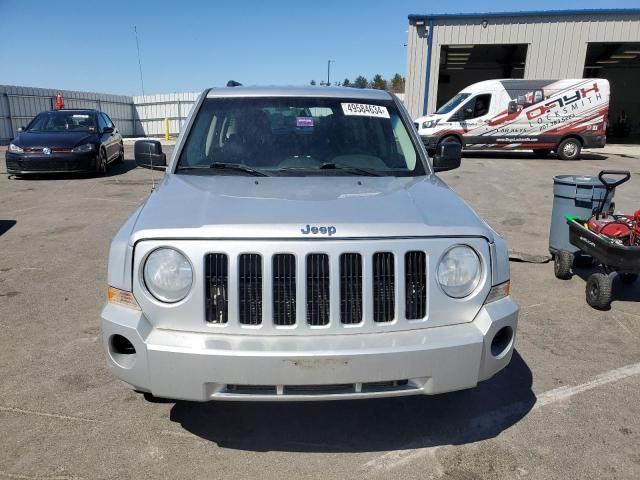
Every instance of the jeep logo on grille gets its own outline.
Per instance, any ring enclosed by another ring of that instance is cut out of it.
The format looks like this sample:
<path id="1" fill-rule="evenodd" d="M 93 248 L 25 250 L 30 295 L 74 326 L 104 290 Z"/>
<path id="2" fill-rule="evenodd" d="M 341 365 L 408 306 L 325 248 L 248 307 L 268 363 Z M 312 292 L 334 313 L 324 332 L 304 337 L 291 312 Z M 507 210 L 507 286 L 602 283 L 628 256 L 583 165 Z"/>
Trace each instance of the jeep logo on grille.
<path id="1" fill-rule="evenodd" d="M 306 227 L 301 229 L 301 233 L 306 235 L 309 234 L 319 234 L 331 236 L 335 234 L 337 230 L 335 226 L 313 226 L 307 224 Z"/>

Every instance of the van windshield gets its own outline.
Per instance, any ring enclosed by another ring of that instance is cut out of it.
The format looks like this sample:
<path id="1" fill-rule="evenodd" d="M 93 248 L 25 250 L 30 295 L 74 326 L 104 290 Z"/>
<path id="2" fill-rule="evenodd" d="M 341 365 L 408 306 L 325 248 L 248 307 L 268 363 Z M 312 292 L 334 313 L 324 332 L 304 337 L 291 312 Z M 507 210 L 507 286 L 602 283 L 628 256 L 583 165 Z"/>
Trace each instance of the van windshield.
<path id="1" fill-rule="evenodd" d="M 452 111 L 466 99 L 471 95 L 468 93 L 459 93 L 452 98 L 435 112 L 437 114 L 446 114 Z"/>
<path id="2" fill-rule="evenodd" d="M 235 97 L 231 98 L 207 98 L 198 112 L 180 155 L 176 169 L 179 174 L 214 175 L 320 176 L 360 175 L 379 176 L 414 176 L 425 175 L 425 168 L 411 134 L 393 101 L 339 98 L 305 97 Z"/>

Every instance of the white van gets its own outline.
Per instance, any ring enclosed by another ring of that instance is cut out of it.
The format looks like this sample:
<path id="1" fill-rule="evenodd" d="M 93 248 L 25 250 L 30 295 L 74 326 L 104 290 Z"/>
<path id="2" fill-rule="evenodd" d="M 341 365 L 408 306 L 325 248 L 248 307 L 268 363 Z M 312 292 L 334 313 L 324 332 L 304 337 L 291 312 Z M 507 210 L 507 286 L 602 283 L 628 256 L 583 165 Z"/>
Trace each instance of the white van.
<path id="1" fill-rule="evenodd" d="M 610 93 L 609 82 L 605 79 L 521 80 L 516 78 L 478 82 L 464 89 L 432 114 L 417 118 L 415 124 L 429 152 L 434 153 L 439 145 L 448 142 L 459 142 L 466 149 L 532 149 L 538 156 L 545 156 L 554 150 L 561 159 L 569 160 L 578 159 L 582 148 L 600 148 L 605 147 Z"/>

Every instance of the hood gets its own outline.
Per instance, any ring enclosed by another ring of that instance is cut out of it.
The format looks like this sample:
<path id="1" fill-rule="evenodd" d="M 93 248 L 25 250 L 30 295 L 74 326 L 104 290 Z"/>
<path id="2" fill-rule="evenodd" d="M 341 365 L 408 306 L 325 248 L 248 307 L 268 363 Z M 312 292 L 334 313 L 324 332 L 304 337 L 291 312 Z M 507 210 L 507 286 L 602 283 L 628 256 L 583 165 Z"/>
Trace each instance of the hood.
<path id="1" fill-rule="evenodd" d="M 95 138 L 95 134 L 88 132 L 22 132 L 11 142 L 23 148 L 28 147 L 72 148 Z"/>
<path id="2" fill-rule="evenodd" d="M 268 238 L 309 239 L 379 238 L 421 236 L 482 236 L 493 242 L 492 231 L 459 196 L 435 175 L 422 177 L 259 177 L 167 174 L 154 192 L 149 196 L 138 217 L 130 241 L 153 238 Z"/>

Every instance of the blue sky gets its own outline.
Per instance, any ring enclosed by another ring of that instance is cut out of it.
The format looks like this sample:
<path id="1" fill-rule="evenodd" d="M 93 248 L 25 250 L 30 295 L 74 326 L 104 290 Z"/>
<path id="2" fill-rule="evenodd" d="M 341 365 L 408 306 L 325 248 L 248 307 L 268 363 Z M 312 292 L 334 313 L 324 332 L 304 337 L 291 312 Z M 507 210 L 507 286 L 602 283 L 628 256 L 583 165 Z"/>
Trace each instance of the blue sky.
<path id="1" fill-rule="evenodd" d="M 0 84 L 8 84 L 138 95 L 141 91 L 133 26 L 137 26 L 139 37 L 146 94 L 185 91 L 198 91 L 210 86 L 222 85 L 232 78 L 247 84 L 307 84 L 312 79 L 319 81 L 326 78 L 327 59 L 333 59 L 332 79 L 354 78 L 361 74 L 369 78 L 378 73 L 387 78 L 398 72 L 404 75 L 406 68 L 406 33 L 409 13 L 456 13 L 463 12 L 594 8 L 638 8 L 638 0 L 614 0 L 607 2 L 588 0 L 556 1 L 542 0 L 520 2 L 463 0 L 452 2 L 405 0 L 363 1 L 328 0 L 268 1 L 225 0 L 195 1 L 158 0 L 146 2 L 111 0 L 107 2 L 69 0 L 65 1 L 0 0 Z"/>

